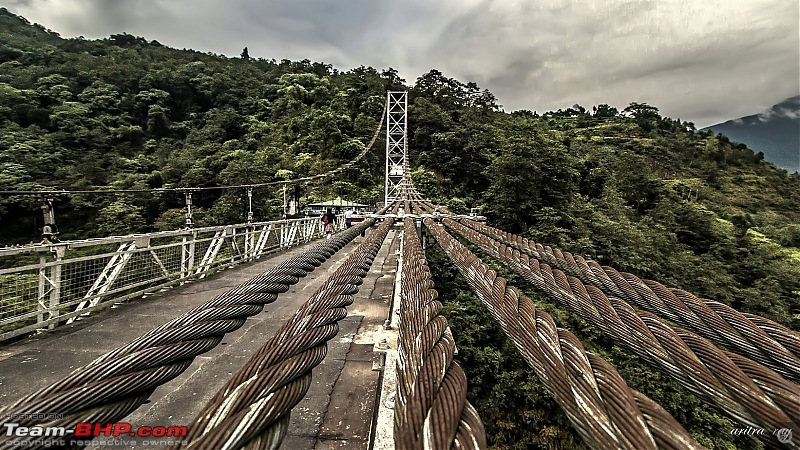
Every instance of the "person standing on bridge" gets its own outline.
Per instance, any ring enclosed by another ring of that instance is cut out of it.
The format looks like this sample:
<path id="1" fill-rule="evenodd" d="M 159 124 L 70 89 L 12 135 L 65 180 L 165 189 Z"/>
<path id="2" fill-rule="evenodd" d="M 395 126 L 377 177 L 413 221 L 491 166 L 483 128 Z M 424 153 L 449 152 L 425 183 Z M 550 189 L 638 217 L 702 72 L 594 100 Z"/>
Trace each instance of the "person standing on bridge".
<path id="1" fill-rule="evenodd" d="M 331 208 L 328 208 L 325 214 L 322 219 L 323 224 L 325 224 L 326 239 L 330 239 L 331 236 L 335 230 L 336 215 L 333 213 Z"/>
<path id="2" fill-rule="evenodd" d="M 349 208 L 345 211 L 344 215 L 346 227 L 348 228 L 352 227 L 352 217 L 354 213 L 353 208 Z"/>

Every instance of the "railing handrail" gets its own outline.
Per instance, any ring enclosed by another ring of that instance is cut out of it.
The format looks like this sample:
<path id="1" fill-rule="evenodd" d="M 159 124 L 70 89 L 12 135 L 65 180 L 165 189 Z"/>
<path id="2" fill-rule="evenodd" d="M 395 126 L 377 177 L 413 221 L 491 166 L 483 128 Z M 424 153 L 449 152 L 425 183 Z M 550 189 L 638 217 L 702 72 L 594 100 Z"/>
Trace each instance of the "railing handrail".
<path id="1" fill-rule="evenodd" d="M 178 230 L 159 231 L 155 232 L 125 235 L 118 235 L 99 238 L 91 238 L 79 240 L 67 240 L 55 242 L 46 242 L 0 247 L 0 257 L 43 252 L 50 252 L 53 248 L 60 247 L 71 249 L 107 244 L 117 244 L 147 237 L 151 239 L 181 236 L 187 236 L 197 233 L 214 232 L 230 228 L 260 227 L 275 224 L 291 223 L 315 219 L 320 220 L 319 216 L 308 216 L 299 218 L 257 222 L 210 226 L 206 227 L 183 228 Z"/>
<path id="2" fill-rule="evenodd" d="M 323 224 L 317 215 L 298 218 L 193 228 L 129 235 L 66 241 L 0 248 L 0 261 L 4 256 L 7 267 L 0 270 L 0 342 L 18 335 L 44 328 L 51 329 L 63 322 L 69 323 L 79 316 L 106 306 L 110 300 L 119 301 L 130 299 L 193 279 L 202 278 L 220 268 L 254 260 L 269 254 L 302 244 L 324 235 Z M 339 229 L 344 228 L 345 222 L 341 217 L 336 224 Z M 33 257 L 38 257 L 38 262 L 32 262 Z"/>

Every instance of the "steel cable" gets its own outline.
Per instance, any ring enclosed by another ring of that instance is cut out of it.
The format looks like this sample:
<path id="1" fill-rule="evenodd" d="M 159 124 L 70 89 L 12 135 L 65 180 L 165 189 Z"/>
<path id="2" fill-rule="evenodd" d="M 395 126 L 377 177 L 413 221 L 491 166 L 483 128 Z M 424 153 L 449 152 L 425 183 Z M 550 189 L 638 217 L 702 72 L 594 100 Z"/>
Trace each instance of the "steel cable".
<path id="1" fill-rule="evenodd" d="M 590 447 L 603 449 L 701 448 L 675 419 L 654 401 L 630 388 L 612 366 L 597 356 L 587 353 L 577 337 L 566 330 L 557 328 L 553 320 L 547 313 L 535 310 L 531 300 L 512 287 L 506 285 L 506 280 L 498 276 L 470 251 L 430 219 L 425 219 L 424 223 L 473 289 L 498 321 L 526 360 L 563 409 L 575 428 Z"/>
<path id="2" fill-rule="evenodd" d="M 0 417 L 12 413 L 21 418 L 18 422 L 20 426 L 73 426 L 78 423 L 91 421 L 108 422 L 118 421 L 139 407 L 158 386 L 176 377 L 188 367 L 196 356 L 212 349 L 220 342 L 225 334 L 241 327 L 249 316 L 256 314 L 304 276 L 373 224 L 374 220 L 370 219 L 318 243 L 299 255 L 290 258 L 267 271 L 154 329 L 131 342 L 101 356 L 63 379 L 6 406 L 0 410 Z M 34 417 L 53 417 L 55 414 L 63 418 L 44 423 Z M 14 447 L 7 448 L 38 448 L 34 446 Z M 4 436 L 0 443 L 9 444 Z"/>
<path id="3" fill-rule="evenodd" d="M 740 312 L 720 302 L 701 299 L 690 293 L 679 289 L 671 289 L 655 281 L 641 279 L 631 274 L 622 272 L 570 253 L 538 244 L 516 235 L 469 220 L 463 220 L 464 224 L 516 248 L 541 261 L 600 289 L 607 295 L 618 297 L 650 312 L 659 315 L 716 343 L 771 368 L 785 377 L 796 382 L 800 382 L 800 334 L 775 322 L 759 316 Z"/>
<path id="4" fill-rule="evenodd" d="M 636 310 L 622 300 L 615 297 L 606 297 L 601 290 L 593 286 L 585 286 L 581 281 L 507 246 L 471 228 L 449 219 L 444 219 L 445 224 L 521 275 L 539 289 L 560 302 L 589 323 L 597 327 L 656 368 L 668 374 L 690 391 L 707 401 L 725 414 L 746 425 L 770 431 L 783 428 L 796 428 L 800 421 L 800 389 L 773 371 L 738 355 L 720 350 L 705 339 L 681 328 L 673 327 L 652 313 Z M 779 444 L 773 435 L 766 437 Z"/>
<path id="5" fill-rule="evenodd" d="M 476 410 L 466 399 L 467 379 L 463 369 L 454 359 L 455 345 L 451 335 L 446 332 L 449 323 L 440 313 L 443 307 L 439 301 L 416 229 L 412 220 L 408 218 L 404 220 L 399 338 L 397 368 L 397 391 L 394 410 L 394 437 L 396 448 L 403 450 L 432 449 L 486 449 L 486 441 L 484 427 Z"/>
<path id="6" fill-rule="evenodd" d="M 278 332 L 259 349 L 245 366 L 232 377 L 206 405 L 190 426 L 187 446 L 178 445 L 172 448 L 205 449 L 277 449 L 286 434 L 291 410 L 303 398 L 311 383 L 311 371 L 326 355 L 328 341 L 338 333 L 338 321 L 347 316 L 346 306 L 350 305 L 392 224 L 392 220 L 387 220 L 367 236 L 342 264 Z"/>

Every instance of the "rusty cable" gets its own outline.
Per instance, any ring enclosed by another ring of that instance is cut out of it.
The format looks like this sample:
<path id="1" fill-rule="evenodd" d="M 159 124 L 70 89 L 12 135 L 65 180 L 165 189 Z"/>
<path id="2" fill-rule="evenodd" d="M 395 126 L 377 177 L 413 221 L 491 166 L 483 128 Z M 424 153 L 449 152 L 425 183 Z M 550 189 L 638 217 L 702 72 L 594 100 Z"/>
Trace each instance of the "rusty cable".
<path id="1" fill-rule="evenodd" d="M 678 289 L 672 289 L 654 281 L 641 279 L 629 273 L 619 272 L 615 269 L 564 251 L 539 244 L 522 237 L 470 220 L 463 220 L 464 224 L 520 250 L 533 257 L 600 289 L 607 295 L 617 297 L 652 313 L 659 315 L 708 339 L 732 351 L 762 364 L 796 382 L 800 381 L 800 334 L 771 320 L 756 315 L 740 312 L 729 306 L 719 302 L 701 299 L 691 293 Z"/>
<path id="2" fill-rule="evenodd" d="M 191 363 L 196 356 L 210 350 L 220 343 L 224 335 L 241 327 L 247 318 L 260 312 L 265 305 L 273 302 L 282 293 L 373 224 L 371 219 L 314 244 L 301 254 L 291 257 L 269 270 L 152 330 L 131 342 L 103 355 L 59 381 L 9 404 L 0 410 L 0 416 L 13 413 L 17 417 L 19 426 L 39 425 L 72 427 L 81 422 L 114 422 L 123 418 L 143 404 L 156 388 L 182 373 Z M 43 423 L 35 417 L 61 417 Z M 38 448 L 23 445 L 9 448 Z M 5 436 L 0 442 L 10 445 Z"/>
<path id="3" fill-rule="evenodd" d="M 603 331 L 657 369 L 669 375 L 690 391 L 707 401 L 725 414 L 748 426 L 769 430 L 798 426 L 800 420 L 800 388 L 773 371 L 738 355 L 721 350 L 700 336 L 679 327 L 672 327 L 662 319 L 651 313 L 635 309 L 617 297 L 607 297 L 599 288 L 584 285 L 579 279 L 567 275 L 473 229 L 450 219 L 443 219 L 446 225 L 521 275 L 535 286 L 564 305 L 580 317 Z M 765 437 L 777 443 L 775 436 Z"/>
<path id="4" fill-rule="evenodd" d="M 346 306 L 350 305 L 392 224 L 393 220 L 386 220 L 363 241 L 331 276 L 299 309 L 216 394 L 206 405 L 190 426 L 186 446 L 177 445 L 172 449 L 277 449 L 286 435 L 291 410 L 304 396 L 310 386 L 312 369 L 322 361 L 327 352 L 327 341 L 338 334 L 338 321 L 347 316 Z"/>
<path id="5" fill-rule="evenodd" d="M 701 448 L 675 419 L 659 405 L 644 395 L 630 388 L 615 369 L 602 359 L 585 351 L 578 338 L 567 330 L 557 328 L 553 319 L 546 312 L 535 310 L 532 301 L 514 288 L 506 285 L 506 280 L 499 276 L 464 246 L 427 217 L 424 223 L 473 289 L 498 321 L 531 367 L 560 405 L 575 428 L 590 447 L 602 449 L 614 449 Z"/>
<path id="6" fill-rule="evenodd" d="M 394 412 L 394 438 L 396 447 L 401 450 L 434 449 L 486 449 L 486 440 L 484 428 L 476 409 L 466 399 L 467 379 L 463 369 L 454 359 L 455 345 L 452 335 L 447 332 L 448 323 L 445 317 L 440 314 L 443 306 L 439 301 L 413 220 L 406 218 L 404 222 L 399 337 L 397 368 L 397 390 Z"/>

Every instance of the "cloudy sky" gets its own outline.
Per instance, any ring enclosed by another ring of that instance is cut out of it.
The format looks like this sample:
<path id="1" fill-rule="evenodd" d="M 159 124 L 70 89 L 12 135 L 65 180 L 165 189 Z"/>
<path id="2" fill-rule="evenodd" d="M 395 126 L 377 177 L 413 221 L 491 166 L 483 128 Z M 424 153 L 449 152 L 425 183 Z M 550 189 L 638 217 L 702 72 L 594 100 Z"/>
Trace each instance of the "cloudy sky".
<path id="1" fill-rule="evenodd" d="M 528 109 L 541 112 L 580 104 L 588 108 L 604 102 L 621 108 L 633 101 L 655 104 L 665 116 L 693 121 L 700 127 L 766 110 L 783 99 L 800 94 L 800 2 L 794 0 L 317 0 L 0 0 L 1 5 L 66 37 L 100 38 L 123 32 L 157 40 L 168 46 L 238 56 L 246 45 L 252 57 L 322 60 L 343 71 L 363 64 L 379 68 L 394 67 L 410 83 L 433 67 L 463 82 L 473 81 L 495 93 L 505 110 Z"/>

